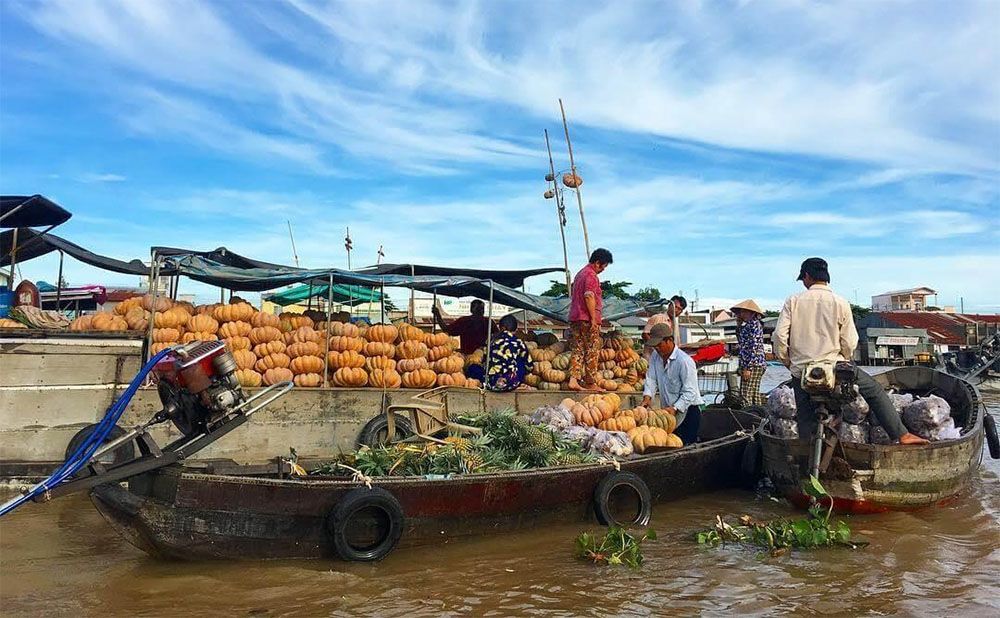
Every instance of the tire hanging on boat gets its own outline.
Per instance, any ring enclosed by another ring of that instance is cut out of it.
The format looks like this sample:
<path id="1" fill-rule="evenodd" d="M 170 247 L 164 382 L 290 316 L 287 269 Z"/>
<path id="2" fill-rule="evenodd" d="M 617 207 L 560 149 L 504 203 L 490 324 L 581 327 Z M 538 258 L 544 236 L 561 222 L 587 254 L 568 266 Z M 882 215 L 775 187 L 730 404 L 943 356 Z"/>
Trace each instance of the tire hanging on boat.
<path id="1" fill-rule="evenodd" d="M 399 414 L 395 414 L 394 422 L 395 424 L 395 437 L 387 439 L 388 419 L 385 414 L 381 414 L 373 418 L 366 424 L 359 435 L 358 442 L 359 446 L 366 446 L 373 447 L 381 446 L 390 442 L 400 440 L 413 435 L 414 433 L 409 419 Z"/>
<path id="2" fill-rule="evenodd" d="M 104 464 L 119 465 L 135 459 L 135 448 L 133 442 L 129 441 L 119 446 L 112 451 L 101 456 L 98 460 Z M 69 442 L 66 449 L 64 459 L 68 460 L 97 428 L 97 424 L 90 424 L 83 428 L 74 435 Z M 118 439 L 125 434 L 124 430 L 116 424 L 106 438 L 105 443 Z"/>
<path id="3" fill-rule="evenodd" d="M 599 523 L 606 526 L 617 525 L 625 527 L 632 526 L 647 526 L 650 520 L 652 507 L 652 496 L 647 484 L 638 476 L 634 473 L 618 471 L 612 471 L 599 482 L 594 493 L 594 509 Z M 631 490 L 638 500 L 638 508 L 631 521 L 620 521 L 616 519 L 612 511 L 610 502 L 614 493 L 622 489 Z"/>
<path id="4" fill-rule="evenodd" d="M 996 459 L 1000 459 L 1000 441 L 997 430 L 996 421 L 990 413 L 986 411 L 984 418 L 984 427 L 986 440 L 991 458 Z"/>
<path id="5" fill-rule="evenodd" d="M 362 487 L 350 491 L 337 503 L 328 516 L 326 522 L 326 531 L 331 536 L 336 554 L 345 561 L 377 561 L 382 559 L 394 549 L 402 534 L 405 520 L 401 505 L 391 493 L 380 487 Z M 350 538 L 353 530 L 366 523 L 361 520 L 364 512 L 375 512 L 377 519 L 383 520 L 384 526 L 383 534 L 371 542 L 363 545 L 355 545 Z"/>

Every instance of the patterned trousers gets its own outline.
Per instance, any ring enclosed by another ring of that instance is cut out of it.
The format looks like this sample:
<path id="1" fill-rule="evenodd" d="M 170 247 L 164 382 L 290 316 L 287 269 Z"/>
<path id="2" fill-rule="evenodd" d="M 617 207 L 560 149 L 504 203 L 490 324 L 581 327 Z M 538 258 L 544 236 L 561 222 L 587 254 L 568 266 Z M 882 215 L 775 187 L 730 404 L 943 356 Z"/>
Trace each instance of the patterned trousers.
<path id="1" fill-rule="evenodd" d="M 758 366 L 748 368 L 749 374 L 749 378 L 744 377 L 741 369 L 740 394 L 740 398 L 744 407 L 757 406 L 763 406 L 766 402 L 766 398 L 760 389 L 762 378 L 766 370 L 766 366 Z"/>
<path id="2" fill-rule="evenodd" d="M 570 375 L 587 384 L 594 384 L 597 380 L 599 357 L 599 352 L 602 346 L 602 342 L 599 330 L 593 328 L 591 322 L 579 321 L 570 322 L 572 351 L 570 362 Z"/>

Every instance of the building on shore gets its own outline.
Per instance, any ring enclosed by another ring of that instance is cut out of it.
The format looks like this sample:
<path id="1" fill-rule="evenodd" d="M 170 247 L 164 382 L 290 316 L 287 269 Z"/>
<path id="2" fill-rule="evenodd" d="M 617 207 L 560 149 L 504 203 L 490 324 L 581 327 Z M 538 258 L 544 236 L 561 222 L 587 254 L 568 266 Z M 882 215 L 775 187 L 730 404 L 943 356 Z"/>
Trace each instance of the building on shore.
<path id="1" fill-rule="evenodd" d="M 922 331 L 927 333 L 927 344 L 934 353 L 955 352 L 965 347 L 977 345 L 1000 330 L 1000 315 L 966 314 L 920 311 L 889 311 L 873 313 L 856 321 L 859 333 L 872 329 L 897 329 L 899 333 L 882 335 L 889 336 L 914 337 L 913 331 Z"/>
<path id="2" fill-rule="evenodd" d="M 927 301 L 927 296 L 936 296 L 937 292 L 927 287 L 913 288 L 886 292 L 872 297 L 871 306 L 872 311 L 878 312 L 889 311 L 918 311 L 925 310 L 929 305 Z"/>

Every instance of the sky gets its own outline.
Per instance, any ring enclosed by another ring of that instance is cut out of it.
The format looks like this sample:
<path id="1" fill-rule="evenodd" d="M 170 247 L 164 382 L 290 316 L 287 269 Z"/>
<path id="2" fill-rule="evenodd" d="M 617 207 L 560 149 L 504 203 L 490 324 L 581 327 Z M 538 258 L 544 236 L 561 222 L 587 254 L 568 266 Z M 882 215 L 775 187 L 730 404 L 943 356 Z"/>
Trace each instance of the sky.
<path id="1" fill-rule="evenodd" d="M 769 309 L 800 289 L 795 280 L 801 260 L 814 255 L 828 259 L 835 290 L 864 305 L 878 292 L 920 285 L 938 290 L 938 305 L 963 305 L 967 312 L 1000 312 L 1000 2 L 808 2 L 800 0 L 644 2 L 324 2 L 311 0 L 226 2 L 78 0 L 0 1 L 0 193 L 47 195 L 75 214 L 56 233 L 94 251 L 122 259 L 148 257 L 150 245 L 229 249 L 267 261 L 293 263 L 288 222 L 302 267 L 347 266 L 343 240 L 347 226 L 354 241 L 353 266 L 374 263 L 380 245 L 387 261 L 498 268 L 562 266 L 562 251 L 554 202 L 543 198 L 548 167 L 543 130 L 549 130 L 557 171 L 570 168 L 558 101 L 562 97 L 569 120 L 591 248 L 607 247 L 615 261 L 603 277 L 699 298 L 700 309 L 751 297 Z M 576 196 L 566 193 L 568 258 L 574 271 L 587 262 Z M 135 278 L 107 273 L 67 260 L 68 283 L 138 284 Z M 54 282 L 57 261 L 52 255 L 23 264 L 23 277 Z M 180 290 L 214 298 L 212 289 L 185 281 Z M 545 276 L 529 280 L 528 291 L 540 292 L 549 286 Z"/>

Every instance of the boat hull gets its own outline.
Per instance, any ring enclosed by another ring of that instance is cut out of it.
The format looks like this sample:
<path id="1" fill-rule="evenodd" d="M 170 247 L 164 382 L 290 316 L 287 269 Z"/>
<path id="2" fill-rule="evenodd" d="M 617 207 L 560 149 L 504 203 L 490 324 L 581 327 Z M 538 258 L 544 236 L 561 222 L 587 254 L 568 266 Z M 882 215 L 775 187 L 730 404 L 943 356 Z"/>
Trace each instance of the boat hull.
<path id="1" fill-rule="evenodd" d="M 884 386 L 910 390 L 934 390 L 948 399 L 963 428 L 961 438 L 915 446 L 838 444 L 828 469 L 820 475 L 821 482 L 832 498 L 835 511 L 851 513 L 874 513 L 895 510 L 912 510 L 950 502 L 967 487 L 979 468 L 983 455 L 983 414 L 976 391 L 968 384 L 944 373 L 921 367 L 906 367 L 875 376 Z M 782 495 L 803 508 L 809 504 L 809 499 L 802 491 L 803 483 L 808 479 L 812 440 L 785 440 L 769 434 L 765 430 L 760 434 L 764 472 Z"/>
<path id="2" fill-rule="evenodd" d="M 195 473 L 178 466 L 155 471 L 131 480 L 128 489 L 117 485 L 100 486 L 91 493 L 97 509 L 121 535 L 137 547 L 155 556 L 179 559 L 253 559 L 334 557 L 334 547 L 324 523 L 336 504 L 360 484 L 343 479 L 295 480 Z M 400 546 L 434 544 L 476 535 L 494 534 L 552 523 L 593 519 L 593 495 L 598 482 L 615 469 L 609 464 L 588 464 L 499 474 L 463 475 L 440 481 L 420 478 L 379 478 L 373 484 L 392 493 L 400 503 L 406 520 Z M 621 462 L 620 469 L 636 474 L 648 484 L 655 503 L 740 484 L 742 456 L 752 433 L 753 417 L 743 416 L 745 432 L 733 427 L 721 437 L 681 449 Z M 717 415 L 706 413 L 709 425 L 734 420 L 742 414 L 719 411 Z"/>

